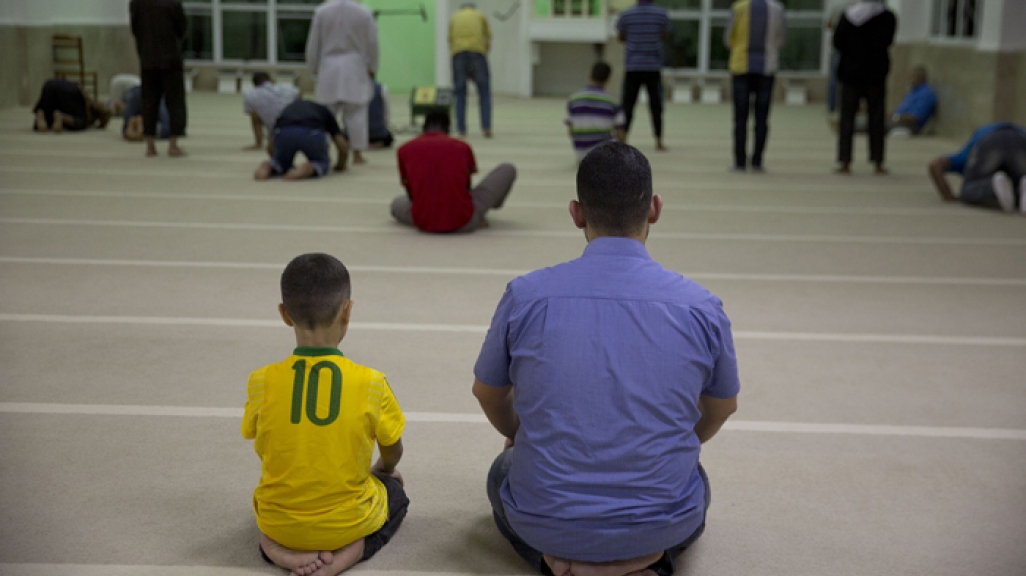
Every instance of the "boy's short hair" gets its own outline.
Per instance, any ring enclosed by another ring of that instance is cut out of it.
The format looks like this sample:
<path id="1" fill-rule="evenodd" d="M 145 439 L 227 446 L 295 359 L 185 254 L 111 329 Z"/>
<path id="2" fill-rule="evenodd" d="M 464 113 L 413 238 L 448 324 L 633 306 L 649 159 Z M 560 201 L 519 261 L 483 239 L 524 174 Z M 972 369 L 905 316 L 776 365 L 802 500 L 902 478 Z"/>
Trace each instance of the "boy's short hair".
<path id="1" fill-rule="evenodd" d="M 262 71 L 258 71 L 253 74 L 252 79 L 253 86 L 259 86 L 265 82 L 272 81 L 268 73 Z"/>
<path id="2" fill-rule="evenodd" d="M 345 266 L 335 257 L 322 253 L 308 253 L 296 257 L 284 269 L 280 281 L 282 301 L 290 318 L 298 325 L 310 329 L 327 326 L 333 322 L 344 302 L 350 298 L 351 291 L 350 276 Z"/>
<path id="3" fill-rule="evenodd" d="M 608 235 L 629 237 L 640 231 L 647 220 L 653 194 L 652 175 L 649 163 L 644 155 L 634 147 L 615 141 L 610 141 L 597 146 L 584 157 L 579 166 L 576 179 L 578 198 L 586 219 L 592 226 Z"/>
<path id="4" fill-rule="evenodd" d="M 451 121 L 447 110 L 443 109 L 431 109 L 426 113 L 424 121 L 423 130 L 425 132 L 432 129 L 439 129 L 446 133 L 450 132 Z"/>
<path id="5" fill-rule="evenodd" d="M 604 62 L 595 63 L 592 68 L 590 78 L 594 81 L 602 83 L 607 82 L 611 74 L 611 69 L 610 65 Z"/>

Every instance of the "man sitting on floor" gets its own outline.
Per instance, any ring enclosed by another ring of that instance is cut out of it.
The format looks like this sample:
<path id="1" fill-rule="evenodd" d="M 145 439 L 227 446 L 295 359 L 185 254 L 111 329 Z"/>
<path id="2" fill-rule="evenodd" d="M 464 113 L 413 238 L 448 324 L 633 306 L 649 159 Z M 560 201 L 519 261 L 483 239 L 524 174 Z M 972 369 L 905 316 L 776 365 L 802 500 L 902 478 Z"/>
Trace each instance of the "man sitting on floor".
<path id="1" fill-rule="evenodd" d="M 349 148 L 334 116 L 328 108 L 315 102 L 299 99 L 288 105 L 282 112 L 276 123 L 269 152 L 273 155 L 270 160 L 263 161 L 254 174 L 256 180 L 265 180 L 272 176 L 282 176 L 287 180 L 298 180 L 306 178 L 323 176 L 328 172 L 330 161 L 328 139 L 329 135 L 338 149 L 338 160 L 334 167 L 335 171 L 344 171 Z M 292 168 L 297 151 L 306 155 L 307 161 L 298 168 Z"/>
<path id="2" fill-rule="evenodd" d="M 1026 216 L 1026 128 L 1006 122 L 997 122 L 977 129 L 962 149 L 954 155 L 936 157 L 928 166 L 930 176 L 940 196 L 947 202 L 960 201 L 967 204 L 985 207 L 998 207 L 1005 212 L 1015 212 L 1017 199 L 1020 213 Z M 963 175 L 963 182 L 958 196 L 954 196 L 945 176 L 948 171 Z"/>
<path id="3" fill-rule="evenodd" d="M 653 191 L 651 168 L 639 150 L 616 141 L 599 145 L 583 159 L 577 173 L 577 199 L 569 203 L 573 223 L 584 231 L 588 244 L 581 258 L 516 278 L 509 283 L 499 303 L 475 366 L 473 391 L 490 423 L 506 438 L 506 449 L 493 461 L 486 488 L 497 528 L 534 570 L 550 576 L 620 576 L 637 573 L 671 576 L 675 558 L 702 534 L 710 501 L 709 481 L 699 461 L 701 445 L 712 438 L 735 409 L 740 386 L 730 324 L 719 299 L 704 288 L 652 260 L 645 247 L 650 225 L 658 221 L 664 203 Z"/>
<path id="4" fill-rule="evenodd" d="M 426 115 L 422 135 L 404 144 L 397 152 L 399 170 L 402 183 L 408 194 L 395 198 L 391 206 L 391 213 L 396 220 L 426 232 L 470 232 L 486 224 L 485 215 L 488 210 L 501 208 L 516 178 L 516 169 L 512 164 L 502 163 L 475 186 L 471 188 L 471 175 L 478 171 L 472 148 L 464 142 L 450 137 L 450 118 L 445 110 L 433 110 Z"/>
<path id="5" fill-rule="evenodd" d="M 914 135 L 919 133 L 935 113 L 937 104 L 937 94 L 927 82 L 927 73 L 924 66 L 915 66 L 912 72 L 911 88 L 895 111 L 887 129 L 892 132 L 897 128 L 902 128 Z"/>
<path id="6" fill-rule="evenodd" d="M 259 71 L 253 74 L 252 80 L 254 87 L 246 92 L 244 96 L 244 113 L 250 116 L 255 141 L 254 145 L 246 148 L 248 150 L 259 150 L 263 148 L 265 130 L 269 132 L 274 127 L 283 110 L 291 103 L 300 98 L 300 91 L 295 85 L 274 83 L 266 72 Z"/>

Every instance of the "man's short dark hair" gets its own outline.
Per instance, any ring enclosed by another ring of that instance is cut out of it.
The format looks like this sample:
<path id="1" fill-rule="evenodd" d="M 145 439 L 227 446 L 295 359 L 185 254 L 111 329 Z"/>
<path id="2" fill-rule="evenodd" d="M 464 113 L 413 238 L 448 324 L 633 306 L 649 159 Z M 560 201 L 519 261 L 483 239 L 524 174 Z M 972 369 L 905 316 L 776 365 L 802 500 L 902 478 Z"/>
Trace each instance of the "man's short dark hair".
<path id="1" fill-rule="evenodd" d="M 265 82 L 272 81 L 268 73 L 262 71 L 258 71 L 253 74 L 252 78 L 252 82 L 254 86 L 259 86 Z"/>
<path id="2" fill-rule="evenodd" d="M 282 274 L 280 279 L 282 301 L 290 318 L 298 325 L 310 329 L 330 325 L 338 314 L 343 302 L 350 298 L 351 289 L 349 272 L 339 260 L 331 255 L 320 253 L 310 253 L 297 256 L 287 265 Z"/>
<path id="3" fill-rule="evenodd" d="M 438 108 L 440 109 L 432 109 L 426 113 L 423 128 L 424 133 L 430 130 L 440 130 L 446 133 L 450 131 L 451 122 L 449 114 L 447 110 Z"/>
<path id="4" fill-rule="evenodd" d="M 578 199 L 581 205 L 586 219 L 592 227 L 612 236 L 632 236 L 641 231 L 647 219 L 653 193 L 651 167 L 645 156 L 634 147 L 615 141 L 610 141 L 595 148 L 586 155 L 579 166 L 576 179 Z"/>
<path id="5" fill-rule="evenodd" d="M 607 82 L 611 74 L 611 69 L 610 65 L 604 62 L 599 62 L 594 64 L 591 71 L 591 80 L 601 83 Z"/>

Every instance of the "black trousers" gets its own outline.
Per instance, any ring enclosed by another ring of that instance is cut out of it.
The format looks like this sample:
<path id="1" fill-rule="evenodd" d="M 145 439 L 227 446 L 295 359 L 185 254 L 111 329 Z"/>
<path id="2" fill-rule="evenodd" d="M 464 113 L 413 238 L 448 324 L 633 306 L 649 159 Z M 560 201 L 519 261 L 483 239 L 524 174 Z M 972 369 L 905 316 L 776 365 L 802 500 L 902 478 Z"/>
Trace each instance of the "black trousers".
<path id="1" fill-rule="evenodd" d="M 870 161 L 880 165 L 884 162 L 885 110 L 886 84 L 882 82 L 878 84 L 861 85 L 841 83 L 841 105 L 838 150 L 838 161 L 843 164 L 852 162 L 852 150 L 855 127 L 855 119 L 861 100 L 866 99 L 868 111 L 868 126 Z"/>
<path id="2" fill-rule="evenodd" d="M 34 107 L 33 112 L 43 111 L 45 117 L 46 125 L 51 128 L 54 123 L 54 112 L 59 112 L 73 118 L 74 122 L 72 126 L 62 126 L 68 130 L 81 130 L 86 128 L 87 118 L 85 97 L 77 84 L 63 79 L 52 79 L 44 83 L 39 99 Z M 32 130 L 36 129 L 34 122 Z"/>
<path id="3" fill-rule="evenodd" d="M 641 87 L 645 86 L 647 90 L 649 106 L 654 133 L 657 138 L 661 138 L 663 131 L 662 113 L 663 109 L 663 98 L 662 79 L 660 71 L 627 71 L 624 79 L 622 93 L 622 103 L 626 118 L 626 129 L 629 133 L 632 122 L 634 109 Z"/>
<path id="4" fill-rule="evenodd" d="M 141 76 L 142 110 L 144 135 L 148 137 L 155 137 L 159 114 L 160 102 L 163 97 L 169 112 L 170 120 L 170 137 L 184 136 L 187 119 L 184 76 L 182 68 L 170 69 L 142 69 Z"/>
<path id="5" fill-rule="evenodd" d="M 755 122 L 755 140 L 751 163 L 753 167 L 761 168 L 763 154 L 768 136 L 768 119 L 772 98 L 774 75 L 751 74 L 733 75 L 732 87 L 734 106 L 734 166 L 743 169 L 746 165 L 747 127 L 749 111 L 752 105 L 752 97 L 754 94 Z"/>

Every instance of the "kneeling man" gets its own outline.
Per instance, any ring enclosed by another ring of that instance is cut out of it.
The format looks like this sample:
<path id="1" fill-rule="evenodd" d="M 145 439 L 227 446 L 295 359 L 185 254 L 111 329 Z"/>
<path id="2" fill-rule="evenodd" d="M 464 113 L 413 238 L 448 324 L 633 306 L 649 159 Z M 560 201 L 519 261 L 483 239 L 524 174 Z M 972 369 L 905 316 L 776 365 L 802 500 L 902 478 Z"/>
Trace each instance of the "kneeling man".
<path id="1" fill-rule="evenodd" d="M 254 174 L 256 180 L 265 180 L 272 176 L 282 176 L 285 181 L 324 176 L 328 172 L 330 164 L 329 136 L 338 149 L 338 159 L 334 167 L 335 172 L 345 170 L 349 147 L 334 116 L 328 108 L 315 102 L 299 99 L 286 106 L 277 119 L 268 151 L 272 159 L 263 161 Z M 297 152 L 302 152 L 308 161 L 294 169 L 294 159 Z"/>
<path id="2" fill-rule="evenodd" d="M 495 522 L 517 553 L 543 574 L 586 576 L 620 576 L 637 572 L 667 576 L 673 573 L 675 558 L 702 534 L 710 501 L 709 481 L 699 461 L 700 445 L 710 439 L 734 411 L 740 386 L 730 325 L 719 299 L 702 287 L 652 260 L 645 247 L 649 226 L 657 221 L 664 203 L 653 191 L 650 165 L 637 149 L 612 141 L 596 148 L 583 159 L 577 174 L 577 199 L 570 203 L 571 218 L 589 241 L 581 258 L 513 279 L 501 298 L 475 367 L 474 392 L 491 424 L 506 438 L 506 448 L 494 461 L 486 484 Z"/>

